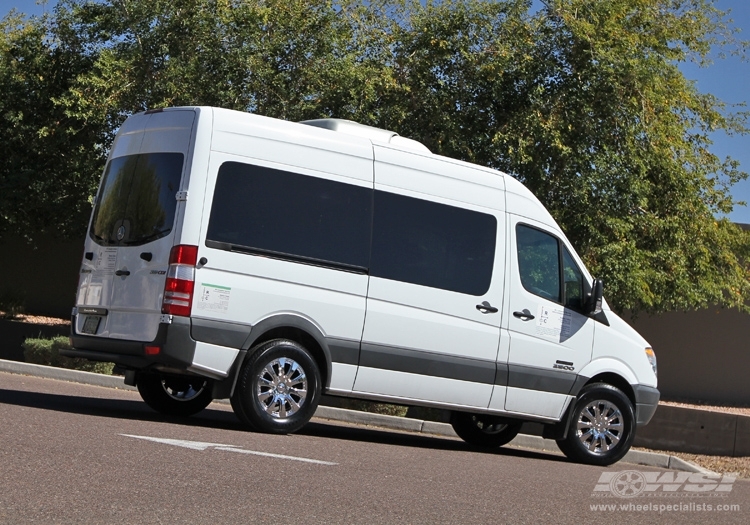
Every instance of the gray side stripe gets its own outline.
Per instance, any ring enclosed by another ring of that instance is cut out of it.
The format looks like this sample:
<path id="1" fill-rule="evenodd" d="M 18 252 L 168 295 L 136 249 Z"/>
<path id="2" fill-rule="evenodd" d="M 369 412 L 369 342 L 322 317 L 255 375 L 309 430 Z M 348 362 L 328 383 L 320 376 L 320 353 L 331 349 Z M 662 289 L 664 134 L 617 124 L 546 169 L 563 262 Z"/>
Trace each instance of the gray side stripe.
<path id="1" fill-rule="evenodd" d="M 362 345 L 360 366 L 431 376 L 468 381 L 487 384 L 494 384 L 495 380 L 497 364 L 493 361 L 475 359 L 471 358 L 438 354 L 415 350 L 399 348 L 363 343 Z"/>
<path id="2" fill-rule="evenodd" d="M 515 365 L 508 365 L 491 361 L 452 355 L 447 355 L 367 343 L 362 343 L 359 365 L 365 367 L 488 384 L 492 384 L 562 394 L 571 394 L 575 384 L 584 384 L 588 379 L 574 373 Z M 357 365 L 358 347 L 357 342 L 342 340 L 328 340 L 329 348 L 334 362 Z"/>
<path id="3" fill-rule="evenodd" d="M 249 325 L 212 320 L 193 318 L 191 321 L 191 336 L 197 341 L 233 348 L 240 348 L 249 335 L 252 327 Z"/>
<path id="4" fill-rule="evenodd" d="M 553 393 L 564 394 L 569 394 L 578 376 L 574 373 L 515 365 L 509 365 L 509 371 L 508 386 Z"/>
<path id="5" fill-rule="evenodd" d="M 360 345 L 358 341 L 355 341 L 342 339 L 326 338 L 332 362 L 353 365 L 357 365 L 359 360 L 359 351 Z"/>

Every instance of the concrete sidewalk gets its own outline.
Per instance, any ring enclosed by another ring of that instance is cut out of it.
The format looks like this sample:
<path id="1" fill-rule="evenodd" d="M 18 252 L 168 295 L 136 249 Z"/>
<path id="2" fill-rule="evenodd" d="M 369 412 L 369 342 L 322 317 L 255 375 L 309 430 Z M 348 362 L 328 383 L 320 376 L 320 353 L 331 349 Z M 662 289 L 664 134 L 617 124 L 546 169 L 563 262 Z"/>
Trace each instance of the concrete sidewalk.
<path id="1" fill-rule="evenodd" d="M 450 424 L 401 417 L 391 416 L 324 406 L 319 406 L 314 417 L 328 420 L 402 431 L 457 438 Z M 122 376 L 110 376 L 80 371 L 64 369 L 0 359 L 0 372 L 4 372 L 59 380 L 117 389 L 136 390 L 135 388 L 124 384 Z M 713 474 L 709 471 L 691 463 L 670 455 L 634 450 L 630 450 L 621 461 L 635 464 L 696 473 Z M 535 436 L 519 434 L 508 446 L 545 452 L 560 453 L 555 441 Z M 227 400 L 219 400 L 220 403 L 227 403 Z"/>

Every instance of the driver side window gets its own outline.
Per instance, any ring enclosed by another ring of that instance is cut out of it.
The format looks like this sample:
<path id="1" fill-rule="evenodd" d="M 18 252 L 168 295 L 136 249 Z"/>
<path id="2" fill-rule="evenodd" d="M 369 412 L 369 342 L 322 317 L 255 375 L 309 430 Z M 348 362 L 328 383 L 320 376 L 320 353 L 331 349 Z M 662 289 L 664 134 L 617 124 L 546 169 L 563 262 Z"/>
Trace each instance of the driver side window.
<path id="1" fill-rule="evenodd" d="M 518 224 L 516 232 L 518 263 L 521 282 L 524 288 L 531 293 L 561 304 L 560 269 L 559 241 L 553 236 L 534 228 Z"/>
<path id="2" fill-rule="evenodd" d="M 582 273 L 576 264 L 568 250 L 564 247 L 563 264 L 565 291 L 565 307 L 579 310 L 583 309 L 584 303 L 584 281 Z"/>

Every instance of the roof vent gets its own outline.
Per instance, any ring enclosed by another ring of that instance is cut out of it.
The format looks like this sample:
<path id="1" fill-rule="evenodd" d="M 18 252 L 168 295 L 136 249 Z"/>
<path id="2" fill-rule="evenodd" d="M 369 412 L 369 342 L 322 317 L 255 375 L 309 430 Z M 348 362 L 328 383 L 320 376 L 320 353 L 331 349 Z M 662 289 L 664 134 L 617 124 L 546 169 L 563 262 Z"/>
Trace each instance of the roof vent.
<path id="1" fill-rule="evenodd" d="M 365 138 L 375 141 L 388 143 L 401 148 L 424 153 L 430 153 L 430 150 L 423 144 L 415 140 L 403 137 L 394 132 L 358 123 L 350 120 L 329 118 L 331 119 L 318 119 L 301 121 L 300 123 L 303 124 L 326 129 L 338 132 Z"/>

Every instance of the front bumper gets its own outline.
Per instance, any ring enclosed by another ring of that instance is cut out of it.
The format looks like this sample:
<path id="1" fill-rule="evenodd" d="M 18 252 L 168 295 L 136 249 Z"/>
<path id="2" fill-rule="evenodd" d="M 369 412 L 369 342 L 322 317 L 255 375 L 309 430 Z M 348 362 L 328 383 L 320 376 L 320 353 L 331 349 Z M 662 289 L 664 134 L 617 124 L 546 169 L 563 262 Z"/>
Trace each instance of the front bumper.
<path id="1" fill-rule="evenodd" d="M 660 397 L 660 393 L 657 388 L 640 385 L 636 385 L 634 388 L 634 392 L 636 403 L 636 422 L 637 426 L 644 426 L 648 424 L 653 416 L 658 406 L 658 402 Z"/>

